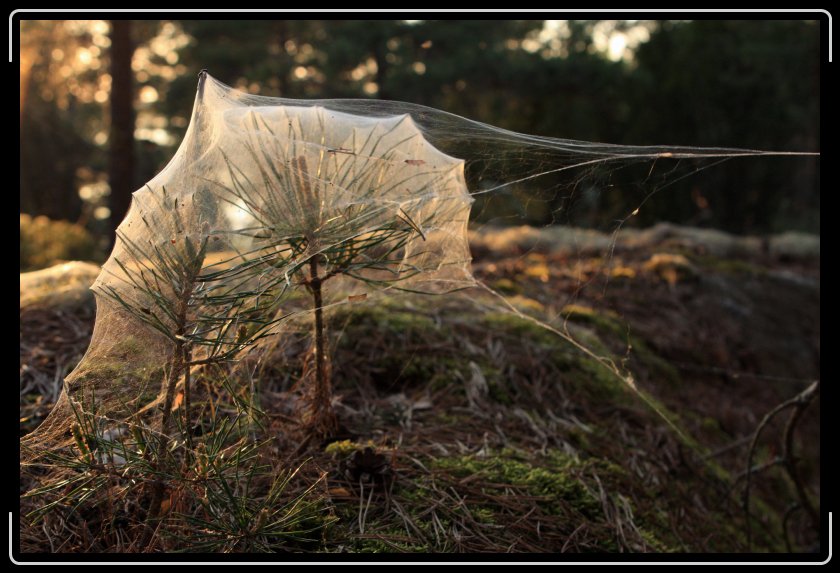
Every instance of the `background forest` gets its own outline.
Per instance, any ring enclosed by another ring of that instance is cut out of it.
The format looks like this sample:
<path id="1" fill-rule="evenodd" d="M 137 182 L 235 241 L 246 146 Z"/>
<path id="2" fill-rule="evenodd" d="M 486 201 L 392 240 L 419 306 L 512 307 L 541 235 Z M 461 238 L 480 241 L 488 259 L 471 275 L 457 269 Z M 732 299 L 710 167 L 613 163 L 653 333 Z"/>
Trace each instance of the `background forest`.
<path id="1" fill-rule="evenodd" d="M 224 82 L 249 92 L 295 98 L 381 98 L 419 103 L 520 132 L 615 144 L 717 146 L 780 150 L 819 150 L 819 23 L 806 21 L 218 21 L 21 21 L 20 38 L 20 213 L 78 223 L 99 239 L 107 236 L 128 207 L 129 194 L 154 175 L 174 152 L 189 122 L 198 71 L 203 68 Z M 793 229 L 819 232 L 819 175 L 817 159 L 764 161 L 749 159 L 730 162 L 676 184 L 633 220 L 642 227 L 660 221 L 718 228 L 737 233 L 774 232 Z M 570 223 L 579 226 L 596 225 L 634 209 L 636 199 L 621 192 L 622 177 L 636 182 L 645 173 L 628 169 L 610 178 L 610 185 L 590 193 L 569 218 L 558 220 L 554 206 L 526 214 L 528 224 Z M 37 266 L 26 254 L 22 252 L 22 266 Z M 80 238 L 78 248 L 83 252 L 93 246 Z"/>

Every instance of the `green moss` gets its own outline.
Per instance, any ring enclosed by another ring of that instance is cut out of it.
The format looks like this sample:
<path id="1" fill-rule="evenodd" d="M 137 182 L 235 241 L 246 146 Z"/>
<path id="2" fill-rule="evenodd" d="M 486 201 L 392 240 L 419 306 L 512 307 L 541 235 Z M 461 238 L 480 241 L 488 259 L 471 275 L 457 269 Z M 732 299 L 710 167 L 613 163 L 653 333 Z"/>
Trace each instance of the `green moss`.
<path id="1" fill-rule="evenodd" d="M 630 343 L 632 350 L 632 355 L 649 370 L 651 376 L 657 377 L 670 383 L 675 384 L 679 383 L 680 379 L 679 371 L 671 364 L 652 351 L 646 343 L 636 336 L 630 336 Z"/>
<path id="2" fill-rule="evenodd" d="M 597 542 L 597 551 L 618 551 L 619 547 L 614 537 L 608 533 L 613 526 L 603 512 L 602 501 L 594 494 L 603 488 L 614 503 L 628 504 L 636 526 L 648 550 L 659 552 L 675 551 L 676 546 L 671 543 L 668 524 L 661 525 L 649 519 L 630 503 L 629 498 L 616 492 L 633 480 L 622 467 L 602 459 L 580 459 L 557 450 L 548 450 L 544 456 L 525 457 L 524 453 L 507 449 L 484 456 L 473 455 L 442 458 L 433 462 L 434 469 L 462 478 L 478 476 L 482 481 L 499 486 L 504 483 L 517 487 L 522 495 L 542 498 L 539 504 L 542 511 L 551 515 L 569 516 L 570 512 L 579 515 L 578 519 L 589 521 L 603 533 Z M 477 503 L 469 506 L 474 521 L 489 524 L 500 522 L 496 513 L 500 507 Z"/>
<path id="3" fill-rule="evenodd" d="M 345 325 L 339 348 L 347 351 L 338 361 L 369 360 L 357 352 L 368 338 L 375 337 L 388 346 L 377 357 L 377 369 L 365 368 L 374 384 L 382 389 L 428 384 L 433 391 L 446 389 L 458 393 L 465 392 L 461 380 L 469 376 L 468 361 L 473 361 L 480 367 L 487 383 L 489 398 L 497 404 L 512 405 L 519 401 L 519 392 L 504 373 L 482 356 L 468 356 L 413 352 L 412 348 L 445 345 L 450 348 L 457 333 L 441 328 L 428 316 L 385 302 L 376 306 L 364 306 L 336 321 Z M 604 404 L 638 404 L 639 398 L 626 382 L 606 365 L 582 352 L 557 334 L 532 321 L 512 313 L 488 313 L 477 316 L 480 328 L 494 337 L 518 347 L 526 347 L 532 358 L 553 367 L 559 374 L 556 383 L 574 392 L 579 399 Z M 608 337 L 618 344 L 626 343 L 627 333 L 619 318 L 608 313 L 598 313 L 586 307 L 566 307 L 565 312 L 570 321 L 567 325 L 573 337 L 599 356 L 612 356 L 611 352 L 601 337 Z M 657 356 L 640 340 L 631 339 L 635 357 L 644 365 L 651 376 L 676 378 L 676 371 Z M 655 406 L 672 420 L 676 419 L 660 404 Z"/>
<path id="4" fill-rule="evenodd" d="M 625 402 L 628 397 L 628 386 L 610 370 L 598 361 L 585 354 L 558 335 L 535 323 L 511 313 L 488 313 L 482 319 L 488 330 L 501 337 L 526 342 L 532 351 L 544 353 L 547 361 L 563 374 L 559 382 L 565 386 L 577 389 L 592 399 Z M 579 342 L 600 356 L 610 354 L 596 334 L 578 330 L 572 334 Z"/>
<path id="5" fill-rule="evenodd" d="M 524 314 L 536 317 L 538 318 L 545 315 L 546 310 L 544 305 L 538 301 L 521 295 L 516 295 L 508 298 L 507 301 Z"/>
<path id="6" fill-rule="evenodd" d="M 621 334 L 622 328 L 618 321 L 618 316 L 613 313 L 608 311 L 601 313 L 590 307 L 576 304 L 571 304 L 563 307 L 561 314 L 564 318 L 572 321 L 591 324 L 600 330 L 614 333 L 615 334 Z"/>
<path id="7" fill-rule="evenodd" d="M 675 384 L 680 381 L 679 370 L 656 354 L 644 340 L 630 332 L 627 326 L 619 316 L 609 311 L 599 312 L 589 307 L 581 305 L 567 305 L 562 309 L 561 314 L 570 321 L 580 324 L 587 324 L 593 326 L 600 335 L 612 337 L 618 344 L 630 346 L 631 352 L 630 356 L 644 366 L 651 376 Z"/>
<path id="8" fill-rule="evenodd" d="M 358 370 L 366 373 L 375 386 L 384 389 L 430 384 L 434 387 L 450 386 L 452 382 L 465 367 L 463 357 L 458 354 L 450 338 L 452 334 L 441 327 L 430 317 L 387 301 L 378 301 L 377 305 L 370 304 L 342 310 L 333 314 L 330 319 L 333 331 L 338 333 L 335 355 L 336 362 L 350 368 L 358 361 Z M 375 368 L 371 368 L 369 353 L 374 346 L 377 350 Z M 431 345 L 448 349 L 439 353 L 430 353 L 426 349 Z M 350 380 L 353 385 L 358 384 L 359 380 Z M 337 371 L 340 384 L 341 371 Z"/>
<path id="9" fill-rule="evenodd" d="M 437 459 L 432 466 L 458 477 L 480 475 L 490 483 L 507 484 L 525 487 L 527 495 L 546 497 L 544 508 L 549 514 L 560 514 L 563 510 L 559 504 L 569 505 L 581 513 L 591 518 L 600 515 L 600 502 L 590 494 L 577 477 L 568 472 L 573 467 L 582 465 L 579 460 L 558 452 L 554 452 L 546 458 L 547 466 L 534 465 L 521 459 L 517 454 L 509 450 L 502 450 L 499 454 L 480 457 L 474 455 Z"/>
<path id="10" fill-rule="evenodd" d="M 627 509 L 626 519 L 633 519 L 633 529 L 642 537 L 638 548 L 656 552 L 679 551 L 679 541 L 670 533 L 671 525 L 668 514 L 660 509 L 648 510 L 634 506 L 629 491 L 636 491 L 636 478 L 614 463 L 598 458 L 582 459 L 551 448 L 544 455 L 530 454 L 523 450 L 504 449 L 481 455 L 448 456 L 426 462 L 431 473 L 414 474 L 410 479 L 398 479 L 392 492 L 393 498 L 400 501 L 400 514 L 372 509 L 366 518 L 364 535 L 359 535 L 356 524 L 359 509 L 356 503 L 338 503 L 334 509 L 339 521 L 330 531 L 330 546 L 366 553 L 423 552 L 448 552 L 456 549 L 452 538 L 447 533 L 469 523 L 491 528 L 510 523 L 511 517 L 509 506 L 500 499 L 509 495 L 537 499 L 538 514 L 556 516 L 554 536 L 563 530 L 569 535 L 575 526 L 565 527 L 564 523 L 589 523 L 586 547 L 598 552 L 615 552 L 621 549 L 617 541 L 614 515 L 605 515 L 601 497 L 606 495 L 613 507 Z M 470 499 L 469 503 L 441 506 L 441 491 L 450 491 L 458 498 Z M 352 441 L 334 447 L 353 447 Z M 504 535 L 500 530 L 491 536 Z"/>
<path id="11" fill-rule="evenodd" d="M 452 383 L 452 380 L 444 376 L 434 376 L 430 382 L 430 390 L 434 392 L 441 391 L 450 388 Z"/>
<path id="12" fill-rule="evenodd" d="M 590 450 L 592 448 L 592 444 L 590 440 L 587 432 L 580 428 L 576 427 L 569 430 L 565 437 L 570 444 L 576 448 L 586 451 Z"/>
<path id="13" fill-rule="evenodd" d="M 342 440 L 329 443 L 325 448 L 324 452 L 334 457 L 345 457 L 362 448 L 360 445 L 350 440 Z"/>
<path id="14" fill-rule="evenodd" d="M 643 540 L 649 551 L 657 553 L 673 553 L 679 550 L 664 543 L 652 532 L 645 528 L 641 527 L 639 529 L 639 533 Z"/>
<path id="15" fill-rule="evenodd" d="M 344 307 L 332 314 L 331 319 L 334 324 L 362 330 L 369 329 L 383 334 L 393 332 L 403 335 L 414 332 L 424 332 L 430 329 L 436 330 L 437 326 L 431 318 L 419 312 L 415 312 L 405 307 L 384 299 L 378 300 L 376 304 L 371 303 L 355 307 Z"/>
<path id="16" fill-rule="evenodd" d="M 357 356 L 368 341 L 377 340 L 387 346 L 377 357 L 377 369 L 365 368 L 374 384 L 385 390 L 398 384 L 402 387 L 429 383 L 432 390 L 450 389 L 463 393 L 463 386 L 453 383 L 469 375 L 466 357 L 458 354 L 416 352 L 412 349 L 432 345 L 449 348 L 457 347 L 451 339 L 456 334 L 441 327 L 428 316 L 386 303 L 361 307 L 349 313 L 335 314 L 333 322 L 342 332 L 336 354 L 343 353 L 336 361 L 343 363 L 362 358 Z M 482 329 L 496 337 L 527 346 L 529 352 L 541 353 L 563 375 L 559 383 L 580 389 L 592 398 L 619 401 L 627 401 L 627 388 L 623 381 L 602 364 L 581 352 L 555 333 L 533 322 L 511 313 L 487 313 L 476 317 Z M 576 316 L 585 316 L 595 332 L 582 329 L 572 332 L 575 338 L 599 355 L 611 355 L 596 333 L 612 334 L 621 331 L 616 319 L 580 311 Z M 509 405 L 515 403 L 516 389 L 511 387 L 505 375 L 481 356 L 470 355 L 468 359 L 479 365 L 487 381 L 490 396 L 496 403 Z M 640 340 L 635 347 L 647 363 L 655 364 L 656 371 L 665 371 L 668 365 L 656 363 L 656 357 Z"/>
<path id="17" fill-rule="evenodd" d="M 742 260 L 730 258 L 720 258 L 708 255 L 695 255 L 690 256 L 692 262 L 699 266 L 704 270 L 731 275 L 741 275 L 764 276 L 767 274 L 767 270 L 753 263 Z"/>
<path id="18" fill-rule="evenodd" d="M 487 524 L 496 524 L 495 513 L 491 510 L 480 506 L 472 509 L 471 512 L 473 517 L 477 522 Z"/>
<path id="19" fill-rule="evenodd" d="M 537 343 L 543 347 L 555 347 L 558 343 L 558 337 L 554 334 L 537 324 L 509 312 L 489 312 L 480 317 L 481 324 L 486 327 L 488 331 L 505 335 L 527 339 L 532 343 Z"/>

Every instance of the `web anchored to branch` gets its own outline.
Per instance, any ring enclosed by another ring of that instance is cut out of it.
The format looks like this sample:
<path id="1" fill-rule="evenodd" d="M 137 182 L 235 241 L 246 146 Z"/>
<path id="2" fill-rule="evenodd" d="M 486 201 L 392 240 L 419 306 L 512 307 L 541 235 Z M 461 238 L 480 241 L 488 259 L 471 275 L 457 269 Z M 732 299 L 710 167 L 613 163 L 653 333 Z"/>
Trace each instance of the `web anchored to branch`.
<path id="1" fill-rule="evenodd" d="M 239 93 L 203 73 L 190 126 L 178 152 L 163 171 L 136 192 L 129 213 L 118 229 L 117 244 L 93 287 L 97 302 L 97 320 L 91 344 L 83 360 L 66 379 L 65 392 L 49 418 L 23 441 L 23 461 L 43 460 L 44 453 L 83 442 L 76 431 L 80 412 L 94 408 L 96 423 L 115 435 L 126 435 L 138 428 L 154 437 L 149 448 L 167 452 L 175 427 L 186 428 L 187 443 L 200 423 L 190 404 L 196 371 L 240 360 L 252 346 L 283 334 L 287 326 L 311 315 L 313 348 L 305 407 L 297 411 L 302 425 L 313 435 L 332 435 L 338 427 L 331 405 L 329 346 L 325 340 L 324 312 L 337 305 L 361 302 L 386 292 L 441 294 L 475 287 L 468 239 L 471 210 L 474 220 L 489 221 L 541 209 L 556 215 L 572 206 L 579 185 L 640 163 L 649 164 L 635 208 L 615 219 L 623 223 L 663 185 L 722 159 L 749 156 L 809 154 L 721 148 L 629 147 L 522 135 L 417 105 L 366 100 L 296 101 Z M 622 363 L 573 336 L 564 325 L 526 317 L 590 357 L 641 396 Z M 500 294 L 484 284 L 470 292 L 492 291 L 487 305 L 527 317 Z M 151 515 L 159 511 L 161 490 L 153 491 Z"/>

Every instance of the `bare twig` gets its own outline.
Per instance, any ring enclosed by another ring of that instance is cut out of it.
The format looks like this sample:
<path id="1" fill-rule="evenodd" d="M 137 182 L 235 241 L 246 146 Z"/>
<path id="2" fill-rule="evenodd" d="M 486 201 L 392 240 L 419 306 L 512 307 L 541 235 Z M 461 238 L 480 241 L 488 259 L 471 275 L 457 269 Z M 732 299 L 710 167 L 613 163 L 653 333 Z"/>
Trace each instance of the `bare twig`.
<path id="1" fill-rule="evenodd" d="M 754 472 L 752 460 L 761 434 L 775 416 L 789 408 L 794 408 L 786 426 L 784 436 L 784 451 L 781 461 L 785 466 L 789 475 L 794 483 L 803 506 L 809 514 L 814 524 L 818 528 L 819 521 L 818 514 L 811 504 L 795 466 L 795 460 L 793 456 L 793 435 L 797 423 L 804 411 L 818 393 L 820 381 L 816 380 L 804 390 L 792 398 L 780 404 L 766 414 L 755 430 L 747 456 L 746 484 L 743 497 L 743 504 L 745 515 L 747 542 L 747 549 L 751 551 L 752 543 L 751 517 L 749 508 L 750 499 L 751 476 Z"/>

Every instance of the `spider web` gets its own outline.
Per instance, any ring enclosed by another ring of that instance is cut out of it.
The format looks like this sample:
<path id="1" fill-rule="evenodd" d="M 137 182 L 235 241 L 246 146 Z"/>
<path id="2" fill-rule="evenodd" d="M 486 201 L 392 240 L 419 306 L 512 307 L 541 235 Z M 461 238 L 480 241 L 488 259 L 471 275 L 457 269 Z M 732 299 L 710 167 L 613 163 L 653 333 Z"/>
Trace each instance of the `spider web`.
<path id="1" fill-rule="evenodd" d="M 119 228 L 117 244 L 93 286 L 97 305 L 96 324 L 88 352 L 65 381 L 65 390 L 45 423 L 22 440 L 22 461 L 34 461 L 45 451 L 73 445 L 71 428 L 79 413 L 95 405 L 96 415 L 110 431 L 124 433 L 135 424 L 149 429 L 162 408 L 168 383 L 183 385 L 185 370 L 239 360 L 251 350 L 305 324 L 314 309 L 303 294 L 316 276 L 324 288 L 319 308 L 368 303 L 385 294 L 408 292 L 441 295 L 463 290 L 479 307 L 512 313 L 555 334 L 636 391 L 633 375 L 619 360 L 594 349 L 571 332 L 559 308 L 538 319 L 495 288 L 474 279 L 469 243 L 493 250 L 491 231 L 498 223 L 527 222 L 539 215 L 553 222 L 571 222 L 589 194 L 611 186 L 611 178 L 622 172 L 641 173 L 632 192 L 637 193 L 636 208 L 616 215 L 602 234 L 561 227 L 537 231 L 530 227 L 513 228 L 520 258 L 565 244 L 573 256 L 587 250 L 600 251 L 608 262 L 621 236 L 621 227 L 666 186 L 725 160 L 751 156 L 810 155 L 806 153 L 665 146 L 622 146 L 519 134 L 424 106 L 371 100 L 295 100 L 248 95 L 203 74 L 199 85 L 192 120 L 179 150 L 163 170 L 134 194 L 131 209 Z"/>

